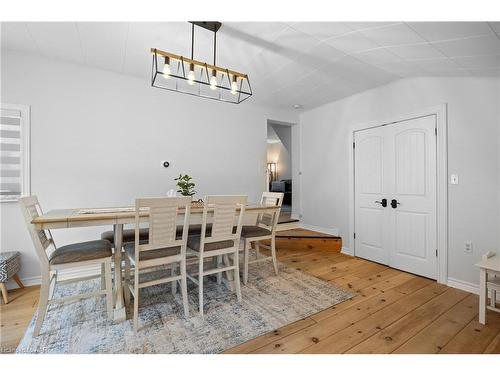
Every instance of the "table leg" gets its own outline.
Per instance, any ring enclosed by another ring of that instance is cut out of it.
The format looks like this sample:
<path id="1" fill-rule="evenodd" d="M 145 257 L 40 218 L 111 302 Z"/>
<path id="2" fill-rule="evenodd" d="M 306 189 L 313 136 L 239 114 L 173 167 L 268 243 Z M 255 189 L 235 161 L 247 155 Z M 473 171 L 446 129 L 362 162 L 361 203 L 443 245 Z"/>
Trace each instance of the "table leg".
<path id="1" fill-rule="evenodd" d="M 115 322 L 121 322 L 126 320 L 126 314 L 124 304 L 123 294 L 122 271 L 121 267 L 122 261 L 122 255 L 121 248 L 122 250 L 123 232 L 123 224 L 114 224 L 114 242 L 115 246 L 114 263 L 114 280 L 115 296 L 114 319 Z"/>
<path id="2" fill-rule="evenodd" d="M 479 301 L 479 323 L 484 325 L 485 323 L 486 325 L 486 314 L 487 292 L 487 287 L 486 289 L 487 277 L 486 270 L 482 268 L 480 270 L 480 283 L 479 288 L 480 286 Z"/>

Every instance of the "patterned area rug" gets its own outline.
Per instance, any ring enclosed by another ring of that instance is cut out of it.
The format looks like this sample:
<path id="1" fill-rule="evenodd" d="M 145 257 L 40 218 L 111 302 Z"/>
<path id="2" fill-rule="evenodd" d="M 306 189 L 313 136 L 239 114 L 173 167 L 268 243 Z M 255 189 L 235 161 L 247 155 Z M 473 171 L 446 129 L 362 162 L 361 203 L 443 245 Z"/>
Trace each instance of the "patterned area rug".
<path id="1" fill-rule="evenodd" d="M 334 285 L 280 264 L 280 275 L 275 277 L 271 262 L 251 264 L 248 286 L 242 285 L 242 302 L 238 304 L 235 294 L 230 292 L 224 285 L 211 280 L 205 283 L 205 315 L 202 319 L 198 314 L 197 286 L 188 283 L 190 310 L 190 318 L 184 319 L 180 292 L 173 297 L 169 283 L 142 289 L 139 313 L 140 331 L 134 335 L 130 313 L 126 322 L 114 323 L 107 319 L 104 298 L 82 300 L 62 305 L 50 306 L 39 337 L 32 338 L 35 319 L 32 320 L 17 350 L 18 353 L 205 353 L 218 353 L 256 337 L 296 321 L 351 298 L 354 295 Z M 86 292 L 99 288 L 100 281 L 93 280 L 74 284 L 68 284 L 58 287 L 55 294 L 60 296 Z"/>

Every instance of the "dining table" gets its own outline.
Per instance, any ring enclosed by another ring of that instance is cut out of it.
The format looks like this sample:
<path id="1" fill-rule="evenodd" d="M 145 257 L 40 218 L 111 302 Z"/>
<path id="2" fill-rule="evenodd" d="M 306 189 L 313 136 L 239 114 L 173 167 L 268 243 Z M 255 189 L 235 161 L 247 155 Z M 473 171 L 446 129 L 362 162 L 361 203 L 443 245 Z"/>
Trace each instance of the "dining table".
<path id="1" fill-rule="evenodd" d="M 123 241 L 123 231 L 125 225 L 135 224 L 135 207 L 102 207 L 80 208 L 58 209 L 51 210 L 44 213 L 32 220 L 32 224 L 34 224 L 38 230 L 48 230 L 106 226 L 112 226 L 114 233 L 115 249 L 122 249 Z M 124 302 L 122 272 L 122 251 L 114 251 L 114 276 L 113 280 L 114 296 L 114 309 L 113 318 L 115 322 L 120 322 L 126 320 L 126 312 Z M 274 213 L 280 207 L 276 206 L 254 203 L 248 203 L 245 208 L 245 213 L 243 223 L 245 225 L 255 225 L 258 215 L 265 213 Z M 190 224 L 197 224 L 201 223 L 204 207 L 196 202 L 191 208 L 190 219 Z M 149 215 L 148 211 L 139 211 L 140 222 L 147 222 Z M 208 217 L 208 221 L 212 220 L 212 216 L 209 211 Z M 179 224 L 182 224 L 182 215 L 179 215 Z"/>

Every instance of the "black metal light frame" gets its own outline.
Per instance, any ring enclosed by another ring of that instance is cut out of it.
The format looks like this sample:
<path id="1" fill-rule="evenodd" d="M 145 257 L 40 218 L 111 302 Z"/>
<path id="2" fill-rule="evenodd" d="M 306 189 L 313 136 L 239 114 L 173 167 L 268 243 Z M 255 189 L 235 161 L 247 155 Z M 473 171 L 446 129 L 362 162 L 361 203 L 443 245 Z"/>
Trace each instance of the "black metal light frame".
<path id="1" fill-rule="evenodd" d="M 253 95 L 248 75 L 224 68 L 216 66 L 216 34 L 222 24 L 220 22 L 202 21 L 192 21 L 191 50 L 191 58 L 187 58 L 183 56 L 177 55 L 154 48 L 150 48 L 153 56 L 151 83 L 152 87 L 160 88 L 166 90 L 235 104 L 241 103 Z M 201 27 L 214 33 L 214 58 L 213 65 L 205 62 L 194 60 L 194 36 L 195 26 Z M 175 87 L 166 87 L 165 82 L 164 74 L 160 69 L 159 58 L 168 59 L 170 67 L 173 62 L 177 62 L 177 67 L 176 74 L 168 73 L 168 79 L 175 79 Z M 211 87 L 209 71 L 215 71 L 220 73 L 220 80 L 212 91 L 213 95 L 209 95 L 202 93 L 202 87 L 206 86 Z M 195 73 L 198 66 L 200 73 L 199 77 L 192 80 L 188 78 L 185 65 L 193 65 Z M 198 90 L 183 90 L 178 83 L 183 81 L 190 81 L 198 85 Z M 238 87 L 233 91 L 231 87 L 233 80 L 239 81 Z M 232 94 L 229 95 L 223 95 L 228 92 Z"/>

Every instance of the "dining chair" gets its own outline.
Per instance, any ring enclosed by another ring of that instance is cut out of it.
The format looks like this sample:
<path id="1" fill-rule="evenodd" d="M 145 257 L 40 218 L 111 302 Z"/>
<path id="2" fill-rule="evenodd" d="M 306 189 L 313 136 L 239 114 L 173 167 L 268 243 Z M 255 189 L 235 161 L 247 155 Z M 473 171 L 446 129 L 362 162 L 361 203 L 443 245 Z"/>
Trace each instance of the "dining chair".
<path id="1" fill-rule="evenodd" d="M 262 213 L 257 216 L 256 224 L 242 227 L 241 236 L 244 242 L 243 247 L 244 255 L 243 260 L 244 264 L 243 275 L 243 282 L 246 286 L 248 280 L 249 264 L 260 262 L 268 260 L 272 260 L 276 275 L 278 275 L 278 265 L 276 256 L 275 239 L 275 233 L 278 222 L 284 195 L 283 193 L 269 192 L 263 192 L 261 199 L 261 205 L 274 206 L 278 208 L 272 213 Z M 256 258 L 252 260 L 249 259 L 249 251 L 253 242 L 256 250 Z M 260 246 L 269 249 L 272 254 L 269 256 L 261 256 L 260 251 Z M 264 240 L 270 240 L 270 247 L 259 242 Z"/>
<path id="2" fill-rule="evenodd" d="M 41 215 L 42 211 L 37 196 L 28 196 L 19 199 L 23 215 L 41 265 L 41 281 L 39 307 L 34 332 L 35 337 L 39 335 L 49 304 L 66 302 L 105 295 L 106 299 L 108 318 L 113 319 L 113 299 L 112 276 L 111 272 L 112 254 L 111 244 L 105 240 L 99 240 L 75 243 L 60 247 L 56 247 L 54 240 L 49 230 L 38 229 L 31 221 Z M 96 291 L 54 299 L 53 296 L 56 284 L 60 285 L 94 279 L 101 278 L 100 289 Z M 91 265 L 101 265 L 101 273 L 97 275 L 69 279 L 58 281 L 58 271 L 73 268 L 93 266 Z"/>
<path id="3" fill-rule="evenodd" d="M 214 196 L 205 196 L 202 220 L 202 226 L 200 235 L 193 235 L 188 237 L 188 255 L 197 258 L 198 264 L 198 273 L 188 273 L 187 277 L 198 286 L 199 296 L 199 312 L 202 317 L 204 312 L 203 301 L 203 295 L 204 277 L 210 275 L 216 274 L 218 282 L 220 283 L 223 271 L 228 275 L 232 270 L 234 277 L 234 285 L 238 302 L 241 302 L 241 293 L 239 273 L 239 244 L 244 213 L 247 200 L 247 196 Z M 209 262 L 206 270 L 204 261 L 208 258 L 213 258 L 216 260 L 215 264 Z M 208 228 L 207 221 L 209 217 L 209 213 L 213 216 L 211 228 Z"/>
<path id="4" fill-rule="evenodd" d="M 191 206 L 191 197 L 162 197 L 160 198 L 142 198 L 136 199 L 135 208 L 135 241 L 124 244 L 125 256 L 125 302 L 128 307 L 130 303 L 130 293 L 134 298 L 133 319 L 134 331 L 138 332 L 138 312 L 141 288 L 167 283 L 172 283 L 172 294 L 176 293 L 177 282 L 180 282 L 184 313 L 185 317 L 189 316 L 187 292 L 186 265 L 186 250 L 188 235 Z M 149 234 L 147 240 L 140 240 L 140 226 L 142 218 L 139 213 L 144 210 L 150 211 L 147 220 Z M 159 267 L 170 268 L 171 272 L 168 277 L 152 278 Z M 177 233 L 177 222 L 183 218 L 183 229 L 180 239 Z M 131 274 L 131 266 L 134 266 L 134 278 L 132 283 Z M 140 272 L 147 269 L 151 272 Z M 180 267 L 180 275 L 176 272 Z"/>

